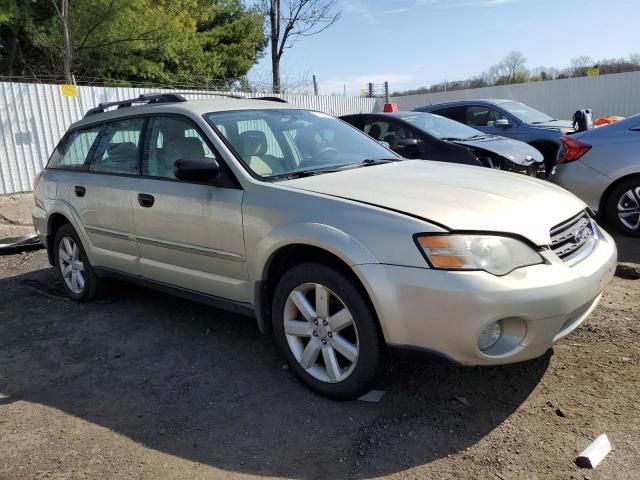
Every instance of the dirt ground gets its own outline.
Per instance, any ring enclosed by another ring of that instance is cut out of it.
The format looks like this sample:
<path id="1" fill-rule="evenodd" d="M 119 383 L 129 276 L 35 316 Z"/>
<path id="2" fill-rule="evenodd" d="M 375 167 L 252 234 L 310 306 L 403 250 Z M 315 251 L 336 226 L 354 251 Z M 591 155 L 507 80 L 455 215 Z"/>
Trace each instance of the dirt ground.
<path id="1" fill-rule="evenodd" d="M 596 311 L 580 328 L 540 359 L 515 365 L 487 368 L 462 368 L 422 354 L 393 353 L 379 388 L 387 392 L 379 403 L 335 402 L 319 397 L 303 387 L 279 359 L 270 339 L 260 336 L 253 320 L 139 288 L 116 284 L 111 297 L 84 305 L 65 299 L 61 285 L 42 250 L 37 252 L 0 257 L 0 479 L 112 478 L 117 479 L 317 478 L 550 479 L 640 479 L 640 280 L 614 278 Z M 28 231 L 29 199 L 1 197 L 0 238 Z M 599 433 L 606 433 L 615 449 L 596 470 L 581 470 L 572 461 Z M 620 238 L 620 260 L 640 264 L 640 239 Z"/>

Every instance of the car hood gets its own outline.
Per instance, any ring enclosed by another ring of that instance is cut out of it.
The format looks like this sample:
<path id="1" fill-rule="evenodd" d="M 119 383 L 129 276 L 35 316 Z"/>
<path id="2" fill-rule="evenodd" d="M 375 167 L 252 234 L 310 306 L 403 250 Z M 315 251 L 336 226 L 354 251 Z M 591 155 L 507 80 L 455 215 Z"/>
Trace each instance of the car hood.
<path id="1" fill-rule="evenodd" d="M 494 136 L 490 135 L 471 140 L 466 140 L 454 141 L 453 143 L 473 148 L 478 148 L 492 152 L 508 159 L 520 165 L 528 166 L 535 162 L 543 162 L 543 155 L 535 148 L 523 142 L 499 136 Z"/>
<path id="2" fill-rule="evenodd" d="M 545 122 L 541 123 L 531 124 L 532 127 L 549 129 L 558 130 L 563 130 L 567 129 L 573 131 L 574 131 L 573 124 L 570 120 L 554 120 L 553 121 Z"/>
<path id="3" fill-rule="evenodd" d="M 420 160 L 407 160 L 352 169 L 280 182 L 281 185 L 356 201 L 396 211 L 437 223 L 453 230 L 504 232 L 520 235 L 541 246 L 550 244 L 550 229 L 584 210 L 587 206 L 574 195 L 550 183 L 519 174 L 478 167 Z"/>

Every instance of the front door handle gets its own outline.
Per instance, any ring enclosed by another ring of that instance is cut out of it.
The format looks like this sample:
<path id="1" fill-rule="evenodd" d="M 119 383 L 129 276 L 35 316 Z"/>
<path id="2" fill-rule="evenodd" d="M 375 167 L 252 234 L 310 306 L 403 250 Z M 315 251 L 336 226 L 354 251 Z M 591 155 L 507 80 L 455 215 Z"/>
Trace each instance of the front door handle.
<path id="1" fill-rule="evenodd" d="M 143 193 L 139 193 L 138 196 L 138 201 L 139 205 L 143 207 L 148 208 L 152 207 L 154 204 L 155 199 L 152 195 Z"/>
<path id="2" fill-rule="evenodd" d="M 85 187 L 76 185 L 74 188 L 75 195 L 78 197 L 84 197 L 85 193 L 86 193 L 86 189 Z"/>

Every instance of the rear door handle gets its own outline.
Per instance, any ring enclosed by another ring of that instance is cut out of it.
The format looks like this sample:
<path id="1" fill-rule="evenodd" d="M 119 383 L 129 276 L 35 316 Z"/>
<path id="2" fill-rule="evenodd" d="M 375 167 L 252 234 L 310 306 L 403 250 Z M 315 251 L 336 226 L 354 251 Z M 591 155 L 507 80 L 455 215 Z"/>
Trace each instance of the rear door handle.
<path id="1" fill-rule="evenodd" d="M 84 197 L 84 196 L 86 192 L 86 188 L 82 186 L 77 186 L 77 184 L 74 188 L 75 195 L 78 197 Z"/>
<path id="2" fill-rule="evenodd" d="M 138 196 L 138 201 L 139 205 L 143 207 L 148 208 L 152 207 L 154 204 L 155 199 L 152 195 L 143 193 L 139 193 Z"/>

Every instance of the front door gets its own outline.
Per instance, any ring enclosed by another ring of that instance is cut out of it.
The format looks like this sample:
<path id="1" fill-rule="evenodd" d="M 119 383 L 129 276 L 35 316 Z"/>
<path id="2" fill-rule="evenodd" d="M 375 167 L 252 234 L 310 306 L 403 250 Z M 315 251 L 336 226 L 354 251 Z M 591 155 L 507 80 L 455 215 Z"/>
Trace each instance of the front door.
<path id="1" fill-rule="evenodd" d="M 203 184 L 180 181 L 173 175 L 173 163 L 180 158 L 216 158 L 223 167 L 224 161 L 218 157 L 194 124 L 186 118 L 173 116 L 159 117 L 149 119 L 142 163 L 142 176 L 133 195 L 133 214 L 136 236 L 140 252 L 140 271 L 145 278 L 189 290 L 242 302 L 249 301 L 248 275 L 245 256 L 242 223 L 242 206 L 243 190 L 231 184 L 223 185 Z"/>

